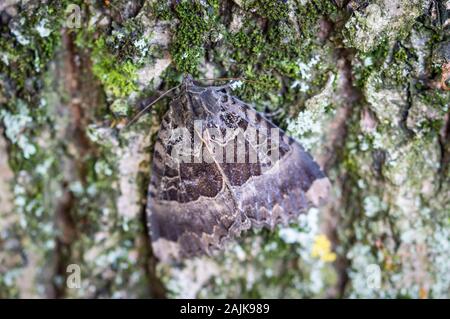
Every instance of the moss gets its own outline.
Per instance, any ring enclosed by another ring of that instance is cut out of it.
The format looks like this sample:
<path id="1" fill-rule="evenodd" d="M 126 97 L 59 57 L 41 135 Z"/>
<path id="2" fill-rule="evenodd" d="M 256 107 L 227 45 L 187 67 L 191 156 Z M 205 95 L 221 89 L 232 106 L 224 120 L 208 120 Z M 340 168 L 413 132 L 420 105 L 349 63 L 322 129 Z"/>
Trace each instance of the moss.
<path id="1" fill-rule="evenodd" d="M 449 111 L 449 95 L 446 91 L 418 89 L 417 91 L 419 94 L 418 93 L 418 98 L 425 104 L 430 106 L 430 107 L 435 109 L 444 114 Z"/>
<path id="2" fill-rule="evenodd" d="M 245 11 L 242 16 L 243 27 L 236 32 L 227 31 L 221 23 L 221 17 L 218 11 L 218 1 L 181 1 L 170 7 L 165 2 L 157 5 L 157 12 L 162 12 L 167 19 L 170 11 L 171 19 L 177 19 L 178 23 L 174 26 L 174 34 L 170 48 L 175 67 L 171 75 L 166 72 L 165 78 L 168 82 L 178 84 L 174 79 L 179 78 L 179 73 L 174 77 L 173 73 L 186 72 L 199 76 L 199 67 L 205 59 L 211 60 L 229 71 L 223 76 L 231 76 L 242 77 L 246 80 L 241 88 L 235 93 L 245 100 L 256 102 L 257 106 L 276 109 L 280 106 L 298 100 L 299 90 L 290 88 L 300 76 L 300 64 L 306 64 L 311 58 L 311 52 L 321 44 L 300 38 L 308 32 L 312 32 L 311 27 L 317 28 L 318 21 L 322 15 L 329 14 L 337 10 L 332 4 L 319 3 L 315 5 L 310 3 L 296 6 L 297 10 L 309 12 L 298 16 L 308 20 L 300 24 L 304 33 L 298 35 L 292 21 L 288 19 L 288 5 L 283 1 L 270 2 L 264 1 L 250 1 L 242 3 L 242 7 Z M 327 79 L 326 70 L 329 64 L 322 60 L 314 67 L 318 72 L 311 72 L 310 78 L 303 80 L 308 88 L 308 95 L 318 91 Z M 262 27 L 254 17 L 253 13 L 260 14 L 267 20 L 264 32 Z M 213 53 L 205 58 L 205 48 L 210 48 Z M 279 74 L 287 78 L 287 83 L 280 82 Z M 284 90 L 284 95 L 279 95 L 280 90 Z"/>
<path id="3" fill-rule="evenodd" d="M 265 40 L 264 35 L 260 30 L 254 26 L 248 25 L 243 29 L 234 34 L 229 35 L 229 39 L 230 43 L 235 49 L 233 52 L 232 58 L 236 60 L 237 63 L 241 63 L 245 62 L 248 58 L 250 56 L 254 58 L 264 49 L 265 45 Z"/>
<path id="4" fill-rule="evenodd" d="M 94 74 L 98 77 L 105 87 L 105 90 L 115 97 L 125 97 L 137 89 L 136 81 L 137 77 L 136 73 L 138 68 L 132 61 L 126 60 L 120 63 L 112 55 L 106 48 L 104 38 L 100 38 L 95 43 L 92 55 L 94 61 L 93 70 Z"/>
<path id="5" fill-rule="evenodd" d="M 355 79 L 356 85 L 364 88 L 370 76 L 373 72 L 379 72 L 382 67 L 385 60 L 389 52 L 389 44 L 387 38 L 373 50 L 367 53 L 358 52 L 356 56 L 358 63 L 355 63 L 354 67 Z"/>
<path id="6" fill-rule="evenodd" d="M 199 1 L 181 1 L 174 6 L 173 13 L 174 17 L 179 21 L 176 27 L 173 40 L 170 49 L 172 57 L 180 71 L 193 74 L 198 76 L 198 65 L 204 55 L 204 45 L 207 39 L 208 34 L 213 28 L 215 20 L 215 11 L 213 6 L 210 6 L 211 0 L 206 8 Z"/>
<path id="7" fill-rule="evenodd" d="M 152 33 L 147 31 L 140 18 L 136 17 L 127 20 L 121 25 L 112 22 L 110 32 L 100 32 L 93 28 L 85 28 L 77 30 L 75 43 L 82 50 L 91 49 L 91 58 L 93 62 L 93 73 L 97 76 L 104 86 L 108 96 L 110 99 L 123 98 L 127 97 L 132 93 L 137 91 L 137 71 L 144 65 L 152 62 L 152 60 L 157 58 L 160 53 L 156 47 L 152 43 Z"/>
<path id="8" fill-rule="evenodd" d="M 30 9 L 30 12 L 22 11 L 7 24 L 0 25 L 0 32 L 2 35 L 2 41 L 0 41 L 0 50 L 2 59 L 0 59 L 0 73 L 6 75 L 12 82 L 14 89 L 21 94 L 23 98 L 30 99 L 36 92 L 39 83 L 33 80 L 44 71 L 49 61 L 54 55 L 55 49 L 60 45 L 60 37 L 59 30 L 64 12 L 64 3 L 55 2 L 51 4 L 53 12 L 51 13 L 47 10 L 45 5 Z M 35 29 L 44 21 L 47 28 L 45 33 L 40 33 Z"/>
<path id="9" fill-rule="evenodd" d="M 395 51 L 394 56 L 395 61 L 398 62 L 406 62 L 408 59 L 408 54 L 405 48 L 401 47 L 399 49 Z"/>
<path id="10" fill-rule="evenodd" d="M 151 8 L 150 13 L 154 16 L 155 20 L 170 21 L 173 17 L 172 12 L 170 6 L 164 1 L 155 1 L 151 4 Z"/>
<path id="11" fill-rule="evenodd" d="M 288 18 L 288 9 L 287 1 L 283 0 L 246 0 L 242 2 L 243 9 L 249 11 L 254 12 L 263 17 L 267 18 L 271 20 L 280 20 Z"/>
<path id="12" fill-rule="evenodd" d="M 316 38 L 319 30 L 318 21 L 321 17 L 326 17 L 329 19 L 333 19 L 338 12 L 336 7 L 332 1 L 306 1 L 306 3 L 302 4 L 297 7 L 295 11 L 302 34 L 305 38 L 310 39 Z"/>
<path id="13" fill-rule="evenodd" d="M 263 34 L 260 26 L 253 20 L 249 18 L 244 21 L 242 28 L 237 33 L 228 33 L 226 37 L 228 45 L 218 52 L 227 52 L 228 58 L 220 55 L 218 59 L 222 63 L 230 58 L 230 75 L 243 77 L 251 81 L 245 82 L 243 87 L 236 92 L 244 99 L 268 106 L 272 109 L 276 109 L 280 106 L 297 100 L 299 94 L 298 89 L 294 89 L 296 81 L 300 80 L 306 81 L 312 92 L 320 88 L 326 80 L 327 63 L 321 63 L 313 66 L 313 68 L 320 68 L 321 72 L 307 71 L 308 79 L 302 76 L 302 67 L 315 59 L 310 55 L 313 49 L 317 47 L 318 43 L 307 41 L 302 41 L 301 35 L 296 33 L 293 24 L 288 21 L 269 21 Z M 283 76 L 286 82 L 279 82 L 279 75 Z M 278 95 L 279 90 L 285 90 L 282 96 Z"/>
<path id="14" fill-rule="evenodd" d="M 145 35 L 145 28 L 140 20 L 134 19 L 128 19 L 124 25 L 114 27 L 110 35 L 105 38 L 105 44 L 109 52 L 116 58 L 119 63 L 123 63 L 127 61 L 131 61 L 138 66 L 143 65 L 143 59 L 147 57 L 151 52 L 151 48 L 149 44 L 149 39 L 151 36 Z"/>

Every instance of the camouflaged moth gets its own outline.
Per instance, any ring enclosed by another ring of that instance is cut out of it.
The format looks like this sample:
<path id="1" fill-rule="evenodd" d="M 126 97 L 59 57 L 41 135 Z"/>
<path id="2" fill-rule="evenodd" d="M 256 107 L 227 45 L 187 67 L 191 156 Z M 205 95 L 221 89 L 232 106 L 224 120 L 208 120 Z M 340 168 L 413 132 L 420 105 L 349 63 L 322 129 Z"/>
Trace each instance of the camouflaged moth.
<path id="1" fill-rule="evenodd" d="M 189 75 L 184 78 L 177 95 L 170 103 L 170 108 L 163 118 L 154 148 L 151 179 L 148 192 L 147 217 L 154 253 L 162 261 L 167 262 L 204 254 L 211 254 L 216 248 L 222 248 L 226 241 L 253 227 L 257 228 L 266 227 L 272 229 L 278 224 L 287 224 L 311 207 L 326 199 L 331 184 L 314 160 L 297 141 L 290 137 L 253 108 L 230 94 L 229 86 L 198 86 Z"/>

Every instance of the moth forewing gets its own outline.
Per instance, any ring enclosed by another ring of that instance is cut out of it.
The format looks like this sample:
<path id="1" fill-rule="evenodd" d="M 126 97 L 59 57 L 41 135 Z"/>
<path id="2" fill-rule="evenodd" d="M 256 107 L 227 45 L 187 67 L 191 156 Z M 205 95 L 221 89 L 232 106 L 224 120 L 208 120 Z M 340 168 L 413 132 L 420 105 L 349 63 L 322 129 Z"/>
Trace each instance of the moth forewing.
<path id="1" fill-rule="evenodd" d="M 190 77 L 186 77 L 180 87 L 180 93 L 170 104 L 170 108 L 160 129 L 156 143 L 147 207 L 150 232 L 155 253 L 164 262 L 210 253 L 223 247 L 224 243 L 252 227 L 262 227 L 273 228 L 277 225 L 295 221 L 299 214 L 306 212 L 309 207 L 317 205 L 327 197 L 330 183 L 317 164 L 301 145 L 248 105 L 230 94 L 224 87 L 197 86 Z"/>

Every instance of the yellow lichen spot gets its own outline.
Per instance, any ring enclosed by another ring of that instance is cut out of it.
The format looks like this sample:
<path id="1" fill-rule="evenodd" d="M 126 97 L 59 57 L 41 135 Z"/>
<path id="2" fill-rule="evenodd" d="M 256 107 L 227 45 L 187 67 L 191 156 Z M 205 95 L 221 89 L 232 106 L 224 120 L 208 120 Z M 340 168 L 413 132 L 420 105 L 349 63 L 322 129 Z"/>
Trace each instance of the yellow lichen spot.
<path id="1" fill-rule="evenodd" d="M 394 264 L 392 258 L 390 256 L 386 256 L 385 259 L 386 259 L 385 262 L 384 266 L 387 271 L 391 271 L 394 270 Z"/>
<path id="2" fill-rule="evenodd" d="M 336 257 L 336 254 L 331 251 L 331 244 L 327 237 L 324 235 L 318 235 L 316 236 L 315 237 L 314 242 L 311 253 L 311 256 L 315 258 L 319 258 L 321 261 L 326 262 L 331 262 L 335 261 Z"/>
<path id="3" fill-rule="evenodd" d="M 427 299 L 428 297 L 428 292 L 426 288 L 422 287 L 421 287 L 419 291 L 419 295 L 420 299 Z"/>

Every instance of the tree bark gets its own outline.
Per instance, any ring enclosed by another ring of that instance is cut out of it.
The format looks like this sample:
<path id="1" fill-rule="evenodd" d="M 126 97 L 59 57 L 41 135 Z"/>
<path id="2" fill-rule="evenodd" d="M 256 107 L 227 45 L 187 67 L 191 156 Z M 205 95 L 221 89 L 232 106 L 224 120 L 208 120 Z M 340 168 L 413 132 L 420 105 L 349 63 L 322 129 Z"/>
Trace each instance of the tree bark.
<path id="1" fill-rule="evenodd" d="M 450 276 L 449 106 L 450 102 L 450 0 L 375 0 L 371 1 L 293 0 L 91 1 L 27 1 L 9 0 L 0 5 L 0 297 L 74 298 L 257 297 L 297 298 L 302 297 L 387 297 L 436 298 L 449 296 Z M 311 210 L 292 225 L 269 231 L 250 232 L 214 256 L 188 260 L 181 265 L 160 265 L 152 253 L 144 211 L 153 142 L 170 98 L 160 100 L 128 129 L 124 125 L 162 93 L 178 84 L 186 72 L 198 79 L 229 77 L 242 79 L 234 82 L 234 95 L 272 116 L 273 121 L 302 143 L 311 152 L 328 175 L 334 188 L 328 206 Z M 68 285 L 76 274 L 69 265 L 79 266 L 79 285 Z"/>

